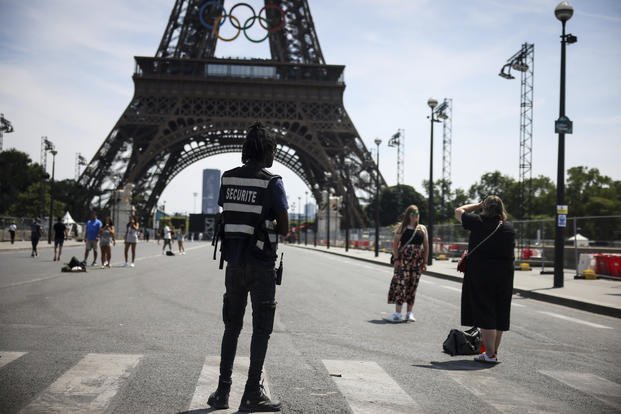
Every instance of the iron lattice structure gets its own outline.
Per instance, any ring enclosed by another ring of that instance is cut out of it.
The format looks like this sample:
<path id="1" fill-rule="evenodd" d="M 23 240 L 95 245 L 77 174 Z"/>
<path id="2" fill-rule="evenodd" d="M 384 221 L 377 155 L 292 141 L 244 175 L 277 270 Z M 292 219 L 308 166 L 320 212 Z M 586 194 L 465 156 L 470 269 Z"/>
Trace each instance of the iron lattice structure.
<path id="1" fill-rule="evenodd" d="M 532 195 L 532 154 L 533 108 L 534 70 L 534 44 L 524 43 L 519 51 L 509 58 L 501 70 L 500 76 L 507 79 L 515 79 L 510 73 L 512 69 L 520 72 L 521 84 L 520 119 L 520 139 L 519 162 L 520 204 L 520 214 L 522 219 L 527 219 L 530 215 L 530 211 Z"/>
<path id="2" fill-rule="evenodd" d="M 269 33 L 271 59 L 227 59 L 214 57 L 218 34 L 201 23 L 210 18 L 214 18 L 216 7 L 204 9 L 204 0 L 176 0 L 165 31 L 155 57 L 135 57 L 134 96 L 124 112 L 80 177 L 80 181 L 90 192 L 92 205 L 105 207 L 115 190 L 133 184 L 133 204 L 144 218 L 153 210 L 162 191 L 178 173 L 195 162 L 217 154 L 241 151 L 246 127 L 260 119 L 276 136 L 277 148 L 275 159 L 296 173 L 311 190 L 316 200 L 321 200 L 320 190 L 332 185 L 338 194 L 348 193 L 348 211 L 352 216 L 352 225 L 364 225 L 366 220 L 361 204 L 373 196 L 376 170 L 375 163 L 344 108 L 344 66 L 325 64 L 316 33 L 307 0 L 265 0 L 268 21 L 277 21 L 282 28 Z M 386 185 L 380 174 L 380 184 Z"/>

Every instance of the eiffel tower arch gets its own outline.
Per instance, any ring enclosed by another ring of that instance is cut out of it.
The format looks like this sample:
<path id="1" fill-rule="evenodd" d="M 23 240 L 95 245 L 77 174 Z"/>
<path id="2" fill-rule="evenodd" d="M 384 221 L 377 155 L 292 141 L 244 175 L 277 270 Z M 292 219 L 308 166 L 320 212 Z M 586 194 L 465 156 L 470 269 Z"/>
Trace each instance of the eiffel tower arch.
<path id="1" fill-rule="evenodd" d="M 348 212 L 352 225 L 363 226 L 366 221 L 361 205 L 375 193 L 376 165 L 343 106 L 344 80 L 344 65 L 325 65 L 307 0 L 265 0 L 264 23 L 268 30 L 271 59 L 227 59 L 213 57 L 219 33 L 206 23 L 219 21 L 225 0 L 176 0 L 165 31 L 155 57 L 135 57 L 134 97 L 80 177 L 80 182 L 88 189 L 92 206 L 108 206 L 115 190 L 128 186 L 133 189 L 133 203 L 144 217 L 154 208 L 160 195 L 175 176 L 191 164 L 217 154 L 241 151 L 247 127 L 258 119 L 271 129 L 276 138 L 277 148 L 275 159 L 297 174 L 311 190 L 316 200 L 321 200 L 321 190 L 332 187 L 337 195 L 348 194 Z M 380 174 L 380 185 L 386 185 Z"/>

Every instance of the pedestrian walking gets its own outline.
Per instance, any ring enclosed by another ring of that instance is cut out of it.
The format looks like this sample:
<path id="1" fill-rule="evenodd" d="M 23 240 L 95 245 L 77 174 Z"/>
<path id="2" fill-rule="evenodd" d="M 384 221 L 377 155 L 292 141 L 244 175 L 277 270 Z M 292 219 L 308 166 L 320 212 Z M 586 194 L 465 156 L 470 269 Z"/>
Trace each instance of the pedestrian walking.
<path id="1" fill-rule="evenodd" d="M 96 211 L 92 210 L 90 214 L 90 218 L 86 224 L 85 250 L 84 257 L 84 264 L 86 265 L 88 259 L 89 251 L 92 250 L 93 252 L 93 260 L 91 266 L 95 266 L 97 259 L 97 251 L 98 245 L 99 231 L 102 227 L 102 223 L 97 217 Z"/>
<path id="2" fill-rule="evenodd" d="M 172 252 L 172 247 L 171 243 L 172 239 L 172 233 L 170 228 L 166 222 L 162 230 L 163 238 L 162 254 L 165 254 L 166 245 L 170 249 L 168 250 Z"/>
<path id="3" fill-rule="evenodd" d="M 271 400 L 265 393 L 260 380 L 269 338 L 272 331 L 276 306 L 275 297 L 275 267 L 277 244 L 277 234 L 286 235 L 288 227 L 287 200 L 281 177 L 273 175 L 264 169 L 272 166 L 276 147 L 275 140 L 261 124 L 255 124 L 249 128 L 242 150 L 243 166 L 227 171 L 223 174 L 218 204 L 223 207 L 224 233 L 222 248 L 223 259 L 227 262 L 225 277 L 225 292 L 223 302 L 224 333 L 222 339 L 219 382 L 216 391 L 209 396 L 208 403 L 212 408 L 221 409 L 228 408 L 229 393 L 232 382 L 231 377 L 238 340 L 249 293 L 252 301 L 253 328 L 250 349 L 250 363 L 246 385 L 239 408 L 241 412 L 268 411 L 280 411 L 281 405 L 277 400 Z"/>
<path id="4" fill-rule="evenodd" d="M 112 248 L 115 244 L 115 240 L 116 234 L 114 224 L 111 217 L 107 216 L 104 220 L 103 225 L 99 233 L 100 242 L 99 243 L 101 251 L 101 268 L 110 268 L 111 264 L 111 254 Z"/>
<path id="5" fill-rule="evenodd" d="M 182 225 L 176 233 L 179 252 L 180 255 L 185 255 L 184 242 L 185 235 L 183 226 Z"/>
<path id="6" fill-rule="evenodd" d="M 397 225 L 394 235 L 393 244 L 394 273 L 388 290 L 388 304 L 395 304 L 395 312 L 385 318 L 392 322 L 401 322 L 403 304 L 407 303 L 407 313 L 404 319 L 409 322 L 414 322 L 413 308 L 417 289 L 421 275 L 425 271 L 429 253 L 429 242 L 426 227 L 419 222 L 419 208 L 415 205 L 410 205 L 404 212 L 402 222 Z"/>
<path id="7" fill-rule="evenodd" d="M 455 209 L 455 216 L 469 232 L 468 253 L 462 288 L 461 307 L 461 325 L 480 327 L 485 351 L 476 357 L 475 361 L 490 363 L 498 363 L 498 351 L 503 333 L 509 330 L 511 301 L 513 291 L 515 232 L 512 224 L 505 221 L 507 216 L 502 200 L 498 196 L 492 195 L 485 198 L 481 203 L 464 205 Z M 480 211 L 480 214 L 474 214 L 475 211 Z"/>
<path id="8" fill-rule="evenodd" d="M 14 221 L 13 220 L 11 224 L 10 224 L 8 229 L 10 234 L 10 240 L 11 244 L 14 244 L 17 227 Z"/>
<path id="9" fill-rule="evenodd" d="M 66 225 L 62 222 L 62 218 L 58 217 L 56 222 L 53 227 L 54 235 L 54 256 L 53 261 L 60 261 L 60 257 L 62 252 L 62 248 L 65 240 L 67 237 L 67 229 Z"/>
<path id="10" fill-rule="evenodd" d="M 150 235 L 150 231 L 149 230 L 145 228 L 144 231 L 144 238 L 145 242 L 149 242 Z"/>
<path id="11" fill-rule="evenodd" d="M 42 227 L 38 219 L 34 219 L 34 221 L 31 225 L 31 242 L 32 248 L 31 257 L 38 257 L 37 245 L 38 245 L 40 238 L 42 234 Z"/>
<path id="12" fill-rule="evenodd" d="M 124 267 L 128 267 L 128 250 L 131 249 L 131 258 L 132 256 L 130 267 L 135 267 L 134 260 L 135 262 L 136 247 L 138 239 L 139 225 L 136 216 L 132 215 L 126 227 L 126 231 L 124 239 L 125 241 L 124 253 L 125 261 Z"/>

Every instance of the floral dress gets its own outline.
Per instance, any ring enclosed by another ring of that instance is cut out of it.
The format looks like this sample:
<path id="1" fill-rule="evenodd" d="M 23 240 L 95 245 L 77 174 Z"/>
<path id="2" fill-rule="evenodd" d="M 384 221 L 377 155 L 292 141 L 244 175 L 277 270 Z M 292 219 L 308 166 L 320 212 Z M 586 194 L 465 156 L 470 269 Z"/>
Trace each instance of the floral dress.
<path id="1" fill-rule="evenodd" d="M 395 272 L 391 281 L 388 293 L 388 303 L 400 305 L 404 303 L 413 304 L 415 299 L 416 292 L 421 275 L 421 270 L 424 264 L 424 251 L 423 247 L 424 233 L 420 226 L 415 229 L 407 228 L 402 235 L 399 249 L 401 261 L 399 266 L 395 268 Z M 412 232 L 414 232 L 414 236 L 412 238 Z"/>

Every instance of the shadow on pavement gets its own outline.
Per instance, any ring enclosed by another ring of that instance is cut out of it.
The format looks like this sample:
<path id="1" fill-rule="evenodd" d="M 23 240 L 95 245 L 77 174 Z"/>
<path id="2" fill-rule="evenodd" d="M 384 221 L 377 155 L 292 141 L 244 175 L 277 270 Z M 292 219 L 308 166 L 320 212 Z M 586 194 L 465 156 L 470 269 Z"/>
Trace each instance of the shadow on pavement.
<path id="1" fill-rule="evenodd" d="M 477 362 L 471 359 L 467 360 L 461 359 L 463 360 L 459 360 L 443 361 L 441 362 L 437 361 L 431 361 L 429 365 L 416 364 L 411 366 L 429 369 L 435 369 L 451 371 L 476 371 L 480 370 L 489 369 L 493 367 L 498 364 L 489 364 L 485 363 Z"/>

